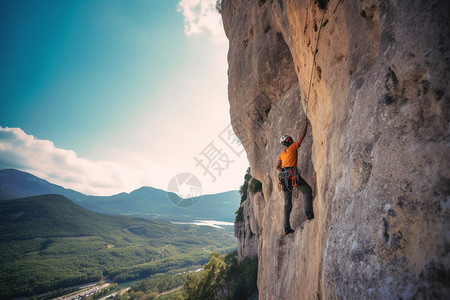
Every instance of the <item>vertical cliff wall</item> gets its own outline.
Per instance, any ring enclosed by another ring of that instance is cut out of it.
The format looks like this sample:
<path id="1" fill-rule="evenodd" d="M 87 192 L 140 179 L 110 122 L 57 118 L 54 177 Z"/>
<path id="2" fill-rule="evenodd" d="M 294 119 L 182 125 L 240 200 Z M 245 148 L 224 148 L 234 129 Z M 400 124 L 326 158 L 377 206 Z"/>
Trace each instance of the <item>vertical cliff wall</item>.
<path id="1" fill-rule="evenodd" d="M 259 262 L 258 285 L 261 299 L 425 299 L 450 297 L 449 284 L 450 195 L 449 80 L 450 69 L 449 36 L 449 1 L 343 0 L 322 1 L 304 0 L 222 0 L 222 12 L 225 30 L 230 42 L 229 56 L 229 96 L 232 125 L 246 149 L 253 176 L 263 183 L 263 192 L 247 199 L 247 213 Z M 283 198 L 277 189 L 276 159 L 282 150 L 278 140 L 285 133 L 298 139 L 306 114 L 312 125 L 299 151 L 299 166 L 303 177 L 313 186 L 315 219 L 306 222 L 300 198 L 295 199 L 291 219 L 295 234 L 283 236 Z"/>
<path id="2" fill-rule="evenodd" d="M 252 210 L 257 207 L 257 203 L 265 201 L 265 200 L 261 192 L 254 194 L 248 191 L 248 198 L 244 201 L 240 205 L 242 209 L 242 218 L 239 222 L 235 222 L 234 229 L 235 236 L 238 240 L 238 254 L 239 260 L 243 260 L 245 258 L 249 258 L 253 257 L 257 255 L 260 232 L 258 231 L 262 228 L 257 224 L 259 223 L 256 217 L 259 215 Z"/>

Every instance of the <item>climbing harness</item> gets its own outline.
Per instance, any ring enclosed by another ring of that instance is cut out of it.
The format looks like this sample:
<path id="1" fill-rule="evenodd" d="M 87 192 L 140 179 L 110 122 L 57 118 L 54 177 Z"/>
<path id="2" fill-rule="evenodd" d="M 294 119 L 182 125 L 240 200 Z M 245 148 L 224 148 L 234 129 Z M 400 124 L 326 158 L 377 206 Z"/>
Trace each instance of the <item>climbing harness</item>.
<path id="1" fill-rule="evenodd" d="M 287 168 L 283 168 L 281 173 L 279 175 L 278 190 L 281 191 L 282 189 L 285 190 L 289 191 L 294 192 L 294 197 L 297 197 L 298 193 L 298 186 L 300 178 L 300 173 L 297 167 L 287 167 Z"/>

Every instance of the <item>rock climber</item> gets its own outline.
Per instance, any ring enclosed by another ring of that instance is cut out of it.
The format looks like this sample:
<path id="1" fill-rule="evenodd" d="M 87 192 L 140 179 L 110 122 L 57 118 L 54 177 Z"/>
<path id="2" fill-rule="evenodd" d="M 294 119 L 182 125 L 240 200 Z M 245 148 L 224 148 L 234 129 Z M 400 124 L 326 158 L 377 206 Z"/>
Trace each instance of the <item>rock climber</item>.
<path id="1" fill-rule="evenodd" d="M 284 195 L 285 202 L 284 207 L 284 223 L 285 235 L 287 235 L 294 232 L 290 225 L 290 215 L 292 208 L 292 197 L 294 188 L 297 187 L 303 194 L 305 212 L 307 220 L 311 220 L 314 219 L 314 215 L 312 207 L 312 190 L 309 184 L 301 177 L 297 167 L 298 151 L 297 151 L 303 141 L 306 134 L 309 121 L 307 118 L 304 127 L 300 137 L 295 143 L 290 135 L 284 135 L 280 138 L 280 142 L 285 148 L 279 156 L 276 165 L 276 170 L 280 171 L 279 178 L 279 182 Z"/>

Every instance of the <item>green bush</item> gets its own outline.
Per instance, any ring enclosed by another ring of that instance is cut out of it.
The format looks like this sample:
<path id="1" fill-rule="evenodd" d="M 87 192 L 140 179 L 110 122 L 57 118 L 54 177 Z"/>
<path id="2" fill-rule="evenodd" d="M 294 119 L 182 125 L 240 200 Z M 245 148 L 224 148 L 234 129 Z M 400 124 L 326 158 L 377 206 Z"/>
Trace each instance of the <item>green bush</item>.
<path id="1" fill-rule="evenodd" d="M 238 210 L 235 212 L 236 216 L 235 219 L 235 223 L 236 223 L 240 222 L 244 220 L 243 215 L 243 208 L 241 205 Z"/>
<path id="2" fill-rule="evenodd" d="M 244 183 L 240 188 L 241 199 L 241 203 L 245 201 L 247 198 L 247 193 L 249 184 L 248 181 L 244 181 Z"/>
<path id="3" fill-rule="evenodd" d="M 248 172 L 244 177 L 245 181 L 249 181 L 252 177 Z"/>
<path id="4" fill-rule="evenodd" d="M 254 178 L 252 178 L 250 183 L 249 188 L 250 192 L 254 194 L 260 191 L 262 191 L 262 183 L 258 180 Z"/>
<path id="5" fill-rule="evenodd" d="M 216 6 L 215 4 L 216 11 L 220 14 L 222 13 L 221 2 L 223 1 L 219 0 L 216 0 Z"/>
<path id="6" fill-rule="evenodd" d="M 211 253 L 210 260 L 205 266 L 204 271 L 189 275 L 184 286 L 183 295 L 183 299 L 218 299 L 222 300 L 231 299 L 246 299 L 257 294 L 257 280 L 258 260 L 256 256 L 250 259 L 246 259 L 241 262 L 238 261 L 238 257 L 237 250 L 228 254 L 224 257 L 216 253 Z"/>
<path id="7" fill-rule="evenodd" d="M 226 281 L 229 282 L 229 295 L 224 299 L 247 299 L 254 295 L 258 292 L 257 285 L 258 261 L 257 255 L 252 258 L 247 258 L 240 262 L 238 262 L 237 251 L 231 253 L 225 257 L 225 261 L 227 264 L 227 268 Z"/>
<path id="8" fill-rule="evenodd" d="M 248 193 L 249 182 L 252 177 L 250 173 L 250 168 L 248 168 L 244 177 L 244 182 L 242 186 L 240 187 L 241 203 L 245 201 L 247 199 Z"/>

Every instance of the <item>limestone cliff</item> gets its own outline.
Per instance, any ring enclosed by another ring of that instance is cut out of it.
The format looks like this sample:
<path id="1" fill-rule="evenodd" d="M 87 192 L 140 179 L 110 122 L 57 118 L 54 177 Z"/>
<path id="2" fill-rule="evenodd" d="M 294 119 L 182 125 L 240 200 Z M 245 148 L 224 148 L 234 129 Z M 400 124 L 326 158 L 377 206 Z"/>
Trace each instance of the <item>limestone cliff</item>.
<path id="1" fill-rule="evenodd" d="M 263 202 L 264 198 L 261 192 L 254 194 L 246 190 L 243 192 L 248 195 L 246 200 L 240 204 L 240 209 L 242 209 L 242 220 L 235 222 L 234 229 L 235 236 L 238 240 L 238 253 L 240 262 L 245 258 L 249 258 L 253 257 L 257 255 L 258 243 L 258 238 L 260 235 L 259 231 L 261 227 L 257 218 L 260 215 L 252 210 L 257 207 L 257 204 Z"/>
<path id="2" fill-rule="evenodd" d="M 449 1 L 429 1 L 365 0 L 355 1 L 271 0 L 223 0 L 221 6 L 225 30 L 229 41 L 229 100 L 233 128 L 245 147 L 252 171 L 252 175 L 263 183 L 263 192 L 247 199 L 248 229 L 241 228 L 244 233 L 250 229 L 259 259 L 258 284 L 260 299 L 429 299 L 450 297 L 449 244 L 450 234 L 450 147 L 449 76 L 450 72 L 449 21 Z M 282 148 L 277 141 L 285 133 L 298 139 L 306 114 L 312 125 L 299 151 L 299 166 L 303 176 L 313 188 L 315 220 L 305 221 L 301 199 L 295 199 L 291 220 L 295 233 L 286 237 L 283 233 L 283 198 L 277 189 L 277 172 L 274 167 Z M 252 255 L 255 251 L 244 253 L 240 255 Z"/>

